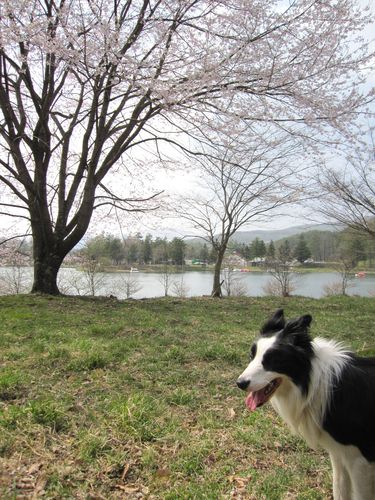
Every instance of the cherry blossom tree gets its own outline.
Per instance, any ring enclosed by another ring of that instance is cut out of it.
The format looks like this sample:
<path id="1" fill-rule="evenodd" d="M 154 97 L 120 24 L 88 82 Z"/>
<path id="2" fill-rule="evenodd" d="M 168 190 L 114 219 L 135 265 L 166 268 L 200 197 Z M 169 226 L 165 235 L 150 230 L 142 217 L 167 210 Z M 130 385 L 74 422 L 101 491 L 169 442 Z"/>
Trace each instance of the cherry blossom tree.
<path id="1" fill-rule="evenodd" d="M 250 128 L 257 122 L 267 122 L 293 135 L 306 136 L 314 131 L 345 130 L 349 122 L 370 99 L 359 90 L 371 55 L 359 35 L 371 18 L 354 0 L 300 0 L 291 2 L 252 0 L 2 0 L 0 8 L 0 180 L 2 186 L 1 213 L 27 221 L 30 226 L 33 239 L 34 271 L 33 292 L 58 294 L 57 273 L 65 256 L 80 240 L 88 229 L 94 210 L 100 207 L 126 211 L 139 210 L 156 201 L 153 191 L 140 196 L 128 192 L 124 171 L 132 177 L 136 151 L 149 145 L 156 154 L 161 154 L 163 141 L 189 148 L 185 135 L 200 136 L 229 122 L 245 124 Z M 151 153 L 144 161 L 145 172 L 153 160 Z"/>

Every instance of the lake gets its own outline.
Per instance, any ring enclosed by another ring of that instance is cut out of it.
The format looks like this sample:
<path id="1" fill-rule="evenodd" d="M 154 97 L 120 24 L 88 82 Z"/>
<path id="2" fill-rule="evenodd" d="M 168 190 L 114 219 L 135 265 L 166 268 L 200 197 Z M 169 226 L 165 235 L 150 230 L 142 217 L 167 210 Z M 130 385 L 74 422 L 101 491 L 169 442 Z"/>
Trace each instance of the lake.
<path id="1" fill-rule="evenodd" d="M 164 295 L 163 274 L 138 272 L 132 273 L 123 272 L 119 273 L 98 273 L 95 277 L 95 295 L 113 295 L 120 299 L 127 298 L 127 286 L 132 292 L 135 288 L 139 289 L 134 293 L 129 294 L 134 298 L 140 298 L 159 297 Z M 178 273 L 169 275 L 170 284 L 168 294 L 173 295 L 195 296 L 210 295 L 212 286 L 213 274 L 209 271 L 190 271 L 192 272 Z M 294 294 L 315 298 L 319 298 L 325 295 L 324 287 L 340 281 L 339 273 L 329 272 L 320 272 L 318 273 L 301 273 L 296 276 Z M 16 281 L 18 281 L 22 292 L 26 293 L 30 290 L 32 278 L 32 268 L 0 268 L 0 293 L 15 293 Z M 59 288 L 63 293 L 75 295 L 88 295 L 90 289 L 84 273 L 73 268 L 62 268 L 59 274 Z M 236 279 L 247 296 L 262 296 L 266 294 L 263 288 L 272 278 L 270 274 L 265 272 L 251 272 L 247 273 L 233 273 Z M 375 296 L 375 275 L 368 275 L 363 278 L 352 277 L 348 291 L 348 295 Z"/>

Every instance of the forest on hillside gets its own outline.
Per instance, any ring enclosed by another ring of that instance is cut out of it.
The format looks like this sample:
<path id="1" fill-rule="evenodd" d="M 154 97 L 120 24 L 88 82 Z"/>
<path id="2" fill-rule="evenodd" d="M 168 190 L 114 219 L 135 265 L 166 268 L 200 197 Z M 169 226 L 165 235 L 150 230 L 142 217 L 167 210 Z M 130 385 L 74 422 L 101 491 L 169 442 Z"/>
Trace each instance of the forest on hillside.
<path id="1" fill-rule="evenodd" d="M 375 241 L 363 235 L 346 230 L 336 232 L 312 230 L 275 241 L 271 241 L 267 244 L 263 240 L 256 238 L 249 244 L 238 244 L 234 243 L 234 247 L 245 259 L 250 260 L 257 257 L 261 258 L 269 256 L 274 256 L 274 252 L 282 246 L 290 246 L 290 251 L 294 258 L 302 263 L 306 260 L 317 263 L 325 263 L 334 262 L 344 256 L 351 257 L 356 263 L 361 262 L 365 263 L 368 267 L 372 267 L 375 260 Z"/>
<path id="2" fill-rule="evenodd" d="M 235 254 L 247 261 L 269 257 L 274 258 L 280 248 L 287 252 L 291 259 L 295 259 L 302 264 L 306 261 L 310 264 L 321 264 L 334 262 L 348 256 L 356 265 L 360 262 L 370 268 L 375 264 L 375 241 L 347 230 L 337 232 L 325 231 L 309 231 L 275 241 L 266 242 L 259 238 L 255 238 L 250 244 L 238 244 L 234 239 L 227 251 L 227 255 Z M 82 255 L 112 265 L 126 265 L 165 264 L 182 265 L 187 263 L 206 264 L 211 264 L 215 262 L 215 250 L 204 240 L 185 240 L 177 237 L 170 240 L 163 238 L 154 238 L 149 234 L 144 237 L 139 233 L 123 240 L 111 235 L 100 235 L 88 240 L 83 248 L 72 253 Z"/>
<path id="3" fill-rule="evenodd" d="M 94 260 L 105 266 L 133 266 L 169 264 L 179 266 L 187 264 L 208 265 L 215 263 L 215 252 L 209 243 L 196 238 L 192 240 L 179 238 L 167 239 L 138 233 L 124 238 L 120 238 L 111 234 L 101 234 L 87 240 L 83 246 L 72 251 L 66 258 L 66 264 L 78 264 L 84 260 Z M 286 252 L 290 258 L 308 266 L 328 265 L 339 260 L 344 257 L 349 258 L 355 265 L 360 264 L 370 269 L 375 266 L 375 241 L 361 234 L 346 230 L 336 232 L 312 230 L 274 241 L 267 242 L 260 238 L 256 238 L 248 244 L 238 243 L 234 238 L 227 251 L 227 256 L 235 255 L 241 258 L 249 264 L 255 260 L 274 258 L 279 251 Z M 15 240 L 0 247 L 0 265 L 8 265 L 17 264 L 26 265 L 32 261 L 32 248 L 31 241 L 19 241 Z"/>

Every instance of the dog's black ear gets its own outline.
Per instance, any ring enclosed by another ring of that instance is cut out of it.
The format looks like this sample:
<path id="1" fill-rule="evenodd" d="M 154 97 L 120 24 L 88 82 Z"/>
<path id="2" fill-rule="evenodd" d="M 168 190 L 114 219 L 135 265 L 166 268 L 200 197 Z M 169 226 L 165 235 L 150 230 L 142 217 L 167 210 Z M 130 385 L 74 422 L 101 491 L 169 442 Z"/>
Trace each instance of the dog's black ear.
<path id="1" fill-rule="evenodd" d="M 312 320 L 312 316 L 310 314 L 306 314 L 298 318 L 288 321 L 284 329 L 281 333 L 281 337 L 284 341 L 293 345 L 301 349 L 308 353 L 312 356 L 313 350 L 311 342 L 311 338 L 309 332 L 309 327 Z"/>
<path id="2" fill-rule="evenodd" d="M 281 338 L 294 345 L 306 349 L 311 350 L 311 338 L 309 334 L 308 329 L 311 323 L 312 319 L 312 315 L 305 315 L 296 319 L 288 321 L 285 326 L 281 334 Z"/>
<path id="3" fill-rule="evenodd" d="M 296 319 L 288 321 L 285 326 L 283 333 L 286 334 L 295 333 L 306 332 L 310 325 L 312 320 L 312 316 L 308 314 L 300 317 Z"/>
<path id="4" fill-rule="evenodd" d="M 277 309 L 274 314 L 262 327 L 260 331 L 261 335 L 273 334 L 274 333 L 283 329 L 285 325 L 285 322 L 284 313 L 283 309 Z"/>

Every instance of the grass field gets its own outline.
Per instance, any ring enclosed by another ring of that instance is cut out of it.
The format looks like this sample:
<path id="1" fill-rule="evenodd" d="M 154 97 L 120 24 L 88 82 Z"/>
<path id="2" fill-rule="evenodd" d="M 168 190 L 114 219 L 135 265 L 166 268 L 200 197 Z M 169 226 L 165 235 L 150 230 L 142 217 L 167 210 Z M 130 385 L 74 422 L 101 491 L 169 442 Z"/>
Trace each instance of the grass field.
<path id="1" fill-rule="evenodd" d="M 331 474 L 327 457 L 323 452 L 309 450 L 300 439 L 291 435 L 269 405 L 251 414 L 245 408 L 243 394 L 235 386 L 235 380 L 247 363 L 249 346 L 266 317 L 278 307 L 284 307 L 287 318 L 310 312 L 315 317 L 311 334 L 341 339 L 350 346 L 365 353 L 375 352 L 375 304 L 372 298 L 283 299 L 269 298 L 207 299 L 162 299 L 118 302 L 114 300 L 25 296 L 0 297 L 0 497 L 6 499 L 24 498 L 131 499 L 202 499 L 236 498 L 276 500 L 283 499 L 330 499 Z"/>

